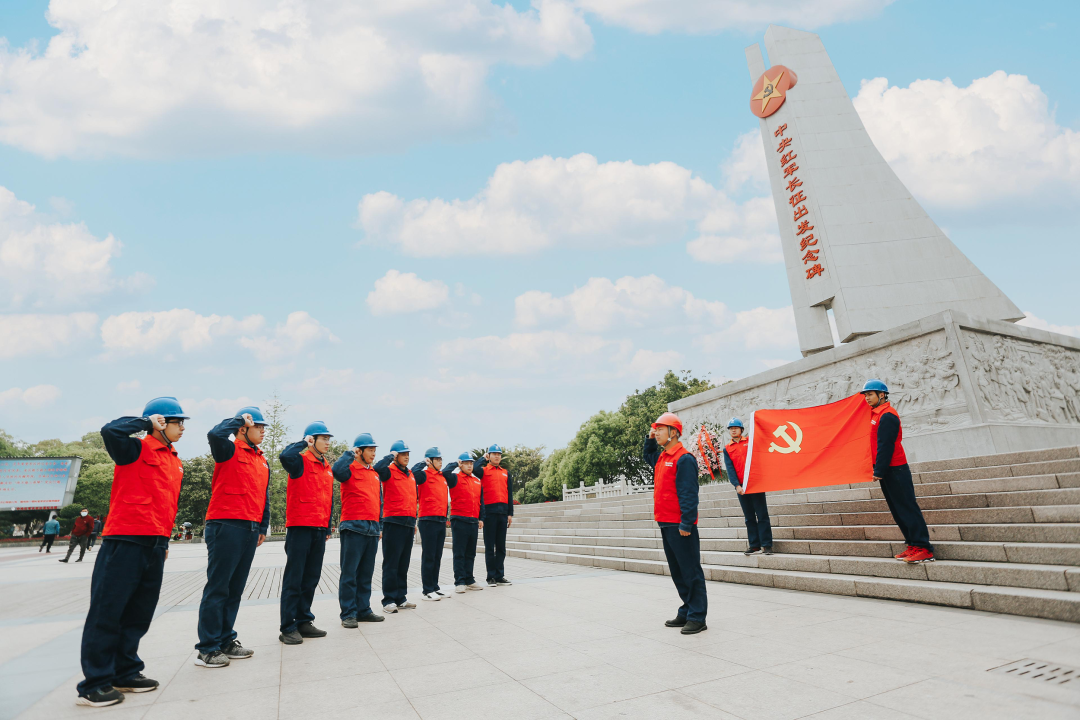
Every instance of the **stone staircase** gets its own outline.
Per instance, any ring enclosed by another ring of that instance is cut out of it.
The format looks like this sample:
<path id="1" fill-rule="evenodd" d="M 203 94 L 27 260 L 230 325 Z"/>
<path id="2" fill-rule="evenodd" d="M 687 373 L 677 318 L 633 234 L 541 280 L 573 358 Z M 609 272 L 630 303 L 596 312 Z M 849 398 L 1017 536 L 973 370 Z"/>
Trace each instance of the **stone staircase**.
<path id="1" fill-rule="evenodd" d="M 847 595 L 902 600 L 1080 622 L 1080 447 L 1062 448 L 912 464 L 915 486 L 938 558 L 937 562 L 909 566 L 891 557 L 905 547 L 876 482 L 768 494 L 776 555 L 744 557 L 746 531 L 735 491 L 729 484 L 701 487 L 699 526 L 703 567 L 709 580 Z M 507 541 L 508 555 L 532 559 L 659 574 L 667 573 L 659 531 L 653 519 L 651 494 L 618 498 L 517 506 Z"/>

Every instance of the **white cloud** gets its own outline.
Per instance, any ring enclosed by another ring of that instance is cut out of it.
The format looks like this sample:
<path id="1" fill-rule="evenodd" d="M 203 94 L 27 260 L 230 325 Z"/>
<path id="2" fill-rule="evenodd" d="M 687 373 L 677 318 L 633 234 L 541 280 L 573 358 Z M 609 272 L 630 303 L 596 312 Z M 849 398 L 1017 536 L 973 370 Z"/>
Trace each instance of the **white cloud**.
<path id="1" fill-rule="evenodd" d="M 136 354 L 155 352 L 178 344 L 185 353 L 209 347 L 217 337 L 257 331 L 264 323 L 262 316 L 254 315 L 238 320 L 228 316 L 211 315 L 203 316 L 189 309 L 175 309 L 166 311 L 134 311 L 108 317 L 102 324 L 101 337 L 107 351 Z"/>
<path id="2" fill-rule="evenodd" d="M 687 251 L 696 261 L 712 263 L 727 263 L 743 261 L 758 262 L 782 262 L 783 258 L 774 203 L 770 197 L 751 198 L 740 206 L 722 205 L 715 208 L 699 223 L 700 236 L 687 244 Z"/>
<path id="3" fill-rule="evenodd" d="M 189 398 L 180 398 L 179 402 L 185 413 L 205 425 L 214 425 L 221 419 L 228 417 L 234 417 L 237 411 L 241 408 L 252 405 L 258 405 L 260 403 L 246 396 L 242 396 L 234 399 L 205 398 L 200 400 Z"/>
<path id="4" fill-rule="evenodd" d="M 32 204 L 20 200 L 8 189 L 0 186 L 0 303 L 16 307 L 26 304 L 40 306 L 61 304 L 105 293 L 119 284 L 113 276 L 110 263 L 120 252 L 121 244 L 111 235 L 99 240 L 81 223 L 52 223 L 40 216 Z M 145 282 L 145 276 L 135 276 L 119 283 L 136 286 Z"/>
<path id="5" fill-rule="evenodd" d="M 383 315 L 415 312 L 434 309 L 447 302 L 449 295 L 449 288 L 440 281 L 424 281 L 414 273 L 403 273 L 391 269 L 381 278 L 375 281 L 374 289 L 367 295 L 367 303 L 373 315 Z"/>
<path id="6" fill-rule="evenodd" d="M 721 166 L 725 177 L 725 189 L 729 192 L 736 192 L 748 187 L 760 191 L 769 191 L 769 179 L 764 146 L 759 129 L 754 129 L 737 137 L 731 154 Z"/>
<path id="7" fill-rule="evenodd" d="M 606 23 L 652 34 L 670 31 L 700 34 L 735 29 L 756 31 L 771 23 L 806 29 L 813 29 L 836 23 L 856 20 L 875 15 L 894 0 L 807 0 L 799 2 L 788 0 L 681 0 L 675 3 L 668 0 L 575 0 L 578 6 L 599 17 Z"/>
<path id="8" fill-rule="evenodd" d="M 24 390 L 18 387 L 12 388 L 5 391 L 0 391 L 0 406 L 20 403 L 33 408 L 40 408 L 51 404 L 60 398 L 62 393 L 58 387 L 53 385 L 37 385 Z"/>
<path id="9" fill-rule="evenodd" d="M 364 230 L 367 241 L 397 245 L 407 254 L 415 256 L 439 256 L 489 254 L 528 254 L 559 245 L 577 248 L 643 246 L 683 239 L 694 225 L 701 235 L 715 236 L 715 240 L 731 238 L 747 244 L 737 251 L 701 253 L 706 261 L 750 260 L 775 261 L 775 242 L 761 229 L 769 211 L 753 204 L 748 213 L 715 187 L 673 162 L 638 165 L 630 161 L 601 163 L 592 155 L 582 153 L 569 158 L 544 157 L 498 165 L 483 191 L 466 200 L 418 199 L 408 201 L 384 191 L 364 196 L 358 206 L 358 226 Z"/>
<path id="10" fill-rule="evenodd" d="M 655 324 L 661 318 L 672 320 L 672 312 L 681 312 L 679 319 L 719 324 L 726 316 L 725 304 L 717 301 L 707 301 L 694 297 L 692 293 L 680 287 L 669 285 L 655 274 L 638 278 L 627 276 L 613 282 L 606 278 L 591 278 L 585 285 L 562 297 L 555 297 L 549 292 L 529 291 L 515 298 L 515 322 L 522 327 L 530 327 L 553 321 L 570 321 L 580 329 L 590 332 L 602 331 L 617 325 L 643 326 Z"/>
<path id="11" fill-rule="evenodd" d="M 677 368 L 683 362 L 684 356 L 680 352 L 672 350 L 666 351 L 656 351 L 641 349 L 635 353 L 626 367 L 626 371 L 640 380 L 652 380 L 661 376 L 665 371 Z"/>
<path id="12" fill-rule="evenodd" d="M 488 336 L 477 338 L 461 338 L 441 343 L 438 347 L 439 355 L 445 359 L 458 359 L 467 358 L 469 362 L 483 363 L 498 368 L 526 368 L 543 369 L 558 363 L 581 361 L 596 357 L 601 353 L 608 355 L 620 353 L 626 354 L 630 348 L 629 341 L 612 341 L 599 336 L 555 331 L 544 331 L 533 333 L 514 333 L 504 337 Z"/>
<path id="13" fill-rule="evenodd" d="M 1045 320 L 1036 316 L 1029 312 L 1025 312 L 1025 317 L 1016 324 L 1023 325 L 1042 330 L 1076 337 L 1080 337 L 1080 325 L 1072 325 L 1074 326 L 1052 324 Z"/>
<path id="14" fill-rule="evenodd" d="M 252 337 L 246 336 L 240 338 L 239 344 L 253 351 L 260 360 L 270 360 L 297 354 L 320 342 L 336 342 L 340 341 L 329 330 L 306 312 L 298 311 L 289 314 L 285 323 L 277 324 L 272 333 L 263 334 Z"/>
<path id="15" fill-rule="evenodd" d="M 54 354 L 77 342 L 89 339 L 93 336 L 98 324 L 98 315 L 91 313 L 81 312 L 63 315 L 29 314 L 0 314 L 0 359 L 9 359 L 22 356 L 31 356 L 41 354 Z"/>
<path id="16" fill-rule="evenodd" d="M 279 149 L 284 146 L 336 151 L 344 148 L 385 150 L 387 146 L 480 128 L 496 104 L 486 87 L 487 72 L 495 64 L 537 65 L 561 56 L 580 57 L 592 47 L 592 35 L 580 12 L 564 0 L 537 0 L 525 11 L 490 0 L 368 0 L 359 3 L 346 0 L 247 0 L 222 4 L 214 0 L 165 0 L 153 3 L 52 1 L 46 19 L 59 30 L 42 53 L 32 46 L 14 50 L 0 44 L 0 141 L 45 156 L 95 154 L 173 154 L 189 150 Z"/>
<path id="17" fill-rule="evenodd" d="M 1058 194 L 1063 187 L 1075 195 L 1080 187 L 1080 133 L 1057 125 L 1046 94 L 1026 77 L 999 71 L 959 88 L 950 80 L 917 80 L 905 88 L 889 86 L 886 78 L 864 80 L 854 103 L 876 146 L 913 193 L 933 203 L 968 207 L 996 205 L 1004 199 L 1027 199 L 1036 194 Z"/>
<path id="18" fill-rule="evenodd" d="M 770 348 L 785 348 L 797 346 L 797 337 L 793 309 L 789 307 L 773 309 L 762 307 L 736 313 L 734 322 L 719 332 L 701 336 L 696 343 L 709 352 L 723 352 L 734 346 L 751 350 Z"/>

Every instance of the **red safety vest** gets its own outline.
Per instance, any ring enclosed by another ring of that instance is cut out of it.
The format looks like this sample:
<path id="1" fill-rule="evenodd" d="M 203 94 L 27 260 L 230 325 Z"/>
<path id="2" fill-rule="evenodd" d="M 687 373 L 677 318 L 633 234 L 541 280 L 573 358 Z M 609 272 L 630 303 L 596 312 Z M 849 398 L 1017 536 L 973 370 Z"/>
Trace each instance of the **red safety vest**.
<path id="1" fill-rule="evenodd" d="M 250 520 L 258 522 L 262 520 L 265 507 L 267 486 L 269 482 L 269 465 L 260 448 L 250 445 L 240 438 L 236 438 L 234 455 L 224 463 L 216 463 L 212 479 L 212 493 L 205 520 L 224 519 Z"/>
<path id="2" fill-rule="evenodd" d="M 449 490 L 451 498 L 451 515 L 463 517 L 479 518 L 482 483 L 480 479 L 473 475 L 461 472 L 457 473 L 457 484 Z"/>
<path id="3" fill-rule="evenodd" d="M 870 436 L 871 448 L 871 462 L 876 464 L 877 456 L 877 433 L 880 416 L 887 413 L 896 416 L 899 422 L 899 415 L 887 400 L 877 407 L 871 410 L 872 417 L 871 421 L 872 429 Z M 898 432 L 893 454 L 889 464 L 892 467 L 903 465 L 907 463 L 906 455 L 902 445 L 902 425 Z"/>
<path id="4" fill-rule="evenodd" d="M 744 472 L 746 458 L 749 442 L 744 438 L 739 441 L 728 444 L 725 448 L 737 476 L 735 479 L 741 486 Z"/>
<path id="5" fill-rule="evenodd" d="M 287 482 L 286 497 L 286 527 L 329 527 L 333 494 L 333 479 L 330 465 L 316 458 L 313 452 L 305 449 L 300 455 L 304 465 L 302 475 L 298 478 L 289 478 Z"/>
<path id="6" fill-rule="evenodd" d="M 681 443 L 676 443 L 673 449 L 662 452 L 654 468 L 654 517 L 657 522 L 672 523 L 680 523 L 682 515 L 678 499 L 675 480 L 678 461 L 683 456 L 690 453 Z M 697 517 L 693 522 L 697 525 Z"/>
<path id="7" fill-rule="evenodd" d="M 102 535 L 127 535 L 170 536 L 175 522 L 183 473 L 183 466 L 174 449 L 148 435 L 142 439 L 139 458 L 133 463 L 115 466 L 108 515 Z"/>
<path id="8" fill-rule="evenodd" d="M 509 504 L 508 489 L 508 473 L 505 468 L 486 465 L 483 469 L 483 479 L 484 505 L 505 504 Z"/>
<path id="9" fill-rule="evenodd" d="M 341 483 L 341 522 L 359 520 L 379 521 L 381 500 L 380 493 L 380 483 L 378 472 L 371 468 L 364 465 L 357 459 L 350 465 L 351 477 L 347 482 Z"/>
<path id="10" fill-rule="evenodd" d="M 417 486 L 414 478 L 408 469 L 402 470 L 396 462 L 391 462 L 390 469 L 390 478 L 384 483 L 384 502 L 383 513 L 384 517 L 417 517 Z"/>
<path id="11" fill-rule="evenodd" d="M 448 506 L 448 492 L 446 480 L 442 473 L 428 467 L 425 470 L 426 479 L 424 483 L 418 486 L 419 500 L 419 517 L 435 516 L 446 517 Z"/>

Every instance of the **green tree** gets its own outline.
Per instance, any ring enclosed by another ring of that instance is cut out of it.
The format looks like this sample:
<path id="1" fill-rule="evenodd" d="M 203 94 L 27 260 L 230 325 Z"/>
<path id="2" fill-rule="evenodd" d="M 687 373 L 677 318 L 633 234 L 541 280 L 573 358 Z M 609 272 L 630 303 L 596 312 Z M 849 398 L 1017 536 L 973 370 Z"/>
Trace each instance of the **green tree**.
<path id="1" fill-rule="evenodd" d="M 211 496 L 213 474 L 215 467 L 215 462 L 211 454 L 207 454 L 188 459 L 183 461 L 184 472 L 178 504 L 176 523 L 191 522 L 197 534 L 201 534 L 201 529 L 204 523 Z"/>
<path id="2" fill-rule="evenodd" d="M 519 444 L 507 449 L 503 456 L 502 464 L 510 473 L 515 486 L 514 497 L 520 502 L 524 502 L 524 489 L 529 482 L 533 482 L 538 478 L 544 459 L 544 446 L 530 447 Z"/>
<path id="3" fill-rule="evenodd" d="M 264 440 L 261 446 L 270 466 L 271 516 L 271 526 L 283 526 L 285 522 L 286 489 L 288 477 L 278 458 L 288 442 L 289 427 L 285 424 L 284 417 L 289 407 L 280 401 L 276 392 L 264 410 L 264 418 L 267 422 Z"/>
<path id="4" fill-rule="evenodd" d="M 0 456 L 15 456 L 24 454 L 25 444 L 18 441 L 2 429 L 0 429 Z"/>

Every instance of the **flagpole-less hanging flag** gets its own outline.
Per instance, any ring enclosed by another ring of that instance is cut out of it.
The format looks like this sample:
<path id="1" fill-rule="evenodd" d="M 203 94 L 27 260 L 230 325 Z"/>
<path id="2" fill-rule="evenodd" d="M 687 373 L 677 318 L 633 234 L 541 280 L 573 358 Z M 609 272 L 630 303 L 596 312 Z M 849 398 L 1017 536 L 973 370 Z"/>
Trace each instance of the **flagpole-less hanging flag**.
<path id="1" fill-rule="evenodd" d="M 749 445 L 744 473 L 745 493 L 752 493 L 868 482 L 872 481 L 870 409 L 862 395 L 854 395 L 841 401 L 809 408 L 780 410 L 756 410 L 751 417 Z"/>

